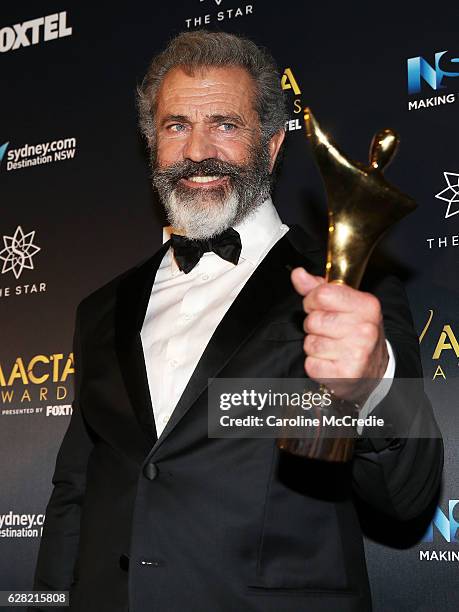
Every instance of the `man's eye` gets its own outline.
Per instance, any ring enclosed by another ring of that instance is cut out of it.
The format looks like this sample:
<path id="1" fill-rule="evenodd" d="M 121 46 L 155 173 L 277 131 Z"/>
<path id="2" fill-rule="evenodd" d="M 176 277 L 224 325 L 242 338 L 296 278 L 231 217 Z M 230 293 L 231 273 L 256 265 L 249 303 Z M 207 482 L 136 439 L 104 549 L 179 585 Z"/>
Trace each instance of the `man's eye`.
<path id="1" fill-rule="evenodd" d="M 169 130 L 173 132 L 182 132 L 185 130 L 185 126 L 182 124 L 173 124 L 168 126 L 168 130 Z"/>
<path id="2" fill-rule="evenodd" d="M 231 123 L 224 123 L 220 125 L 218 129 L 221 131 L 228 132 L 236 130 L 237 126 Z"/>

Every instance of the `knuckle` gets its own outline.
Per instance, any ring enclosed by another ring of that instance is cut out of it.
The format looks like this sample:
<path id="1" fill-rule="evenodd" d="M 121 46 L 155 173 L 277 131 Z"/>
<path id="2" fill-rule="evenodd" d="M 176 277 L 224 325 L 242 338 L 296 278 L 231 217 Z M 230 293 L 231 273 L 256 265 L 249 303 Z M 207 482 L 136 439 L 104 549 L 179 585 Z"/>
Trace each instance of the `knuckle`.
<path id="1" fill-rule="evenodd" d="M 308 354 L 317 352 L 319 343 L 319 339 L 315 336 L 311 334 L 308 334 L 305 339 L 305 344 L 304 342 L 305 350 Z"/>
<path id="2" fill-rule="evenodd" d="M 331 298 L 334 292 L 332 286 L 327 283 L 325 283 L 315 288 L 316 295 L 316 299 L 319 304 L 327 304 Z"/>
<path id="3" fill-rule="evenodd" d="M 353 348 L 353 358 L 355 362 L 359 363 L 363 362 L 366 358 L 367 354 L 367 352 L 365 348 L 361 346 L 358 346 Z M 352 360 L 347 360 L 350 361 Z M 353 366 L 348 366 L 351 367 Z"/>
<path id="4" fill-rule="evenodd" d="M 340 372 L 340 376 L 338 377 L 345 379 L 352 379 L 358 377 L 358 374 L 359 370 L 356 366 L 356 364 L 355 364 L 347 362 L 342 364 L 341 363 Z"/>
<path id="5" fill-rule="evenodd" d="M 366 297 L 367 309 L 370 314 L 377 320 L 381 314 L 381 305 L 379 299 L 371 293 L 366 293 L 365 295 Z"/>
<path id="6" fill-rule="evenodd" d="M 305 361 L 305 369 L 307 374 L 312 378 L 319 378 L 321 375 L 321 369 L 320 364 L 318 360 L 310 357 L 307 357 Z"/>
<path id="7" fill-rule="evenodd" d="M 318 311 L 314 311 L 309 313 L 306 319 L 305 324 L 305 331 L 307 331 L 311 333 L 320 329 L 320 321 L 321 319 L 320 314 Z"/>
<path id="8" fill-rule="evenodd" d="M 312 364 L 311 363 L 311 359 L 310 357 L 306 357 L 304 364 L 304 367 L 306 374 L 312 378 L 314 377 L 314 369 Z"/>
<path id="9" fill-rule="evenodd" d="M 377 330 L 375 324 L 365 322 L 360 325 L 359 334 L 362 339 L 370 343 L 372 343 L 376 340 L 377 336 Z"/>

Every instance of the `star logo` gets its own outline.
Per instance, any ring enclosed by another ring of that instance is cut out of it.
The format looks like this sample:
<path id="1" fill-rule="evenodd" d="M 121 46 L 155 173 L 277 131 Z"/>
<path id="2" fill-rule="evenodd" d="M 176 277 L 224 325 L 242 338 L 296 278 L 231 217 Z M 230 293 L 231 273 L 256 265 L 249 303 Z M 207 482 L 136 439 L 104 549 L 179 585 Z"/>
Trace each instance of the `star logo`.
<path id="1" fill-rule="evenodd" d="M 448 186 L 440 192 L 435 195 L 435 198 L 448 202 L 448 207 L 445 215 L 445 219 L 450 217 L 459 213 L 459 173 L 444 172 L 445 179 Z M 451 209 L 456 208 L 455 211 Z"/>
<path id="2" fill-rule="evenodd" d="M 12 272 L 17 280 L 25 269 L 33 270 L 34 268 L 32 257 L 42 249 L 32 243 L 35 236 L 35 231 L 25 234 L 20 226 L 18 226 L 13 236 L 3 236 L 4 245 L 4 249 L 0 251 L 0 260 L 3 260 L 3 267 L 1 273 Z"/>

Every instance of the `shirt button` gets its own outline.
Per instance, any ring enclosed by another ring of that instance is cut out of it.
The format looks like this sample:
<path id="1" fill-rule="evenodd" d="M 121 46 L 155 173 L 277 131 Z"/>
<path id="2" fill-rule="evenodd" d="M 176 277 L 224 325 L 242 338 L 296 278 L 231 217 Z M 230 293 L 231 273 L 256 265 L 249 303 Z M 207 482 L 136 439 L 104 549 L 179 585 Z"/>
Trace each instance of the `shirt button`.
<path id="1" fill-rule="evenodd" d="M 170 367 L 174 368 L 178 366 L 178 361 L 174 359 L 171 359 L 169 363 Z"/>
<path id="2" fill-rule="evenodd" d="M 185 314 L 183 318 L 186 321 L 188 321 L 192 319 L 192 315 L 190 314 Z"/>
<path id="3" fill-rule="evenodd" d="M 163 423 L 165 424 L 169 421 L 170 415 L 165 415 L 162 420 Z"/>
<path id="4" fill-rule="evenodd" d="M 201 276 L 201 280 L 206 281 L 210 279 L 208 278 L 210 278 L 208 274 L 202 274 Z"/>

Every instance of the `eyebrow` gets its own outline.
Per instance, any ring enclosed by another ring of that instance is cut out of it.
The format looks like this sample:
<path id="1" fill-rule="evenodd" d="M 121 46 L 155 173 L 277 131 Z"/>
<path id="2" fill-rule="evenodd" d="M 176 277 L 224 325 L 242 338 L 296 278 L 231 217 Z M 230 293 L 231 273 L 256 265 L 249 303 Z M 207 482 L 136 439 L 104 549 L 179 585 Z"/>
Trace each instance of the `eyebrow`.
<path id="1" fill-rule="evenodd" d="M 237 114 L 230 114 L 226 115 L 222 114 L 215 114 L 211 115 L 207 115 L 205 118 L 206 122 L 211 124 L 228 122 L 233 123 L 240 125 L 245 125 L 243 118 Z M 178 115 L 170 114 L 165 116 L 161 123 L 161 127 L 162 126 L 169 122 L 175 122 L 186 123 L 191 124 L 192 122 L 190 118 L 184 115 Z"/>

